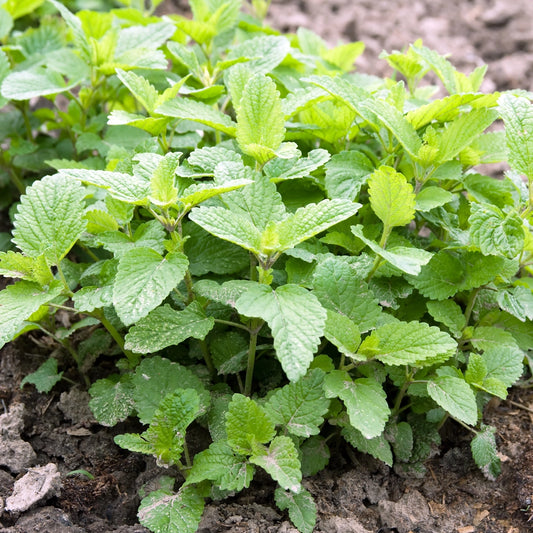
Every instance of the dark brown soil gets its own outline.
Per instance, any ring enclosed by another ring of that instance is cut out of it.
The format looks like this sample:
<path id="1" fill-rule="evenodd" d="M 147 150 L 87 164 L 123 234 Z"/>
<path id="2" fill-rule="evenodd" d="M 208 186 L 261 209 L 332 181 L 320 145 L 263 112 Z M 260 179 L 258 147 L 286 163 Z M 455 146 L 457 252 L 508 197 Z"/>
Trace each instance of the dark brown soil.
<path id="1" fill-rule="evenodd" d="M 110 429 L 96 425 L 87 406 L 88 397 L 82 387 L 71 389 L 60 383 L 52 395 L 40 395 L 30 387 L 20 390 L 20 380 L 48 357 L 47 349 L 24 338 L 0 350 L 0 413 L 10 413 L 0 428 L 0 438 L 11 451 L 25 450 L 25 459 L 0 456 L 0 529 L 10 533 L 97 533 L 110 532 L 135 533 L 147 531 L 135 522 L 140 488 L 155 483 L 159 475 L 174 475 L 172 471 L 158 469 L 152 460 L 120 450 L 113 442 L 113 435 L 137 429 L 126 425 Z M 405 476 L 364 455 L 349 453 L 341 446 L 334 454 L 330 469 L 304 482 L 318 504 L 319 518 L 316 531 L 324 533 L 524 533 L 533 529 L 533 390 L 514 388 L 508 400 L 489 406 L 484 421 L 498 428 L 497 436 L 502 462 L 502 475 L 494 482 L 486 480 L 473 463 L 469 449 L 469 436 L 454 424 L 444 428 L 442 449 L 427 463 L 427 474 L 421 478 Z M 395 0 L 273 0 L 268 22 L 282 31 L 293 31 L 299 26 L 308 26 L 333 45 L 338 41 L 361 40 L 368 46 L 358 65 L 360 71 L 371 74 L 387 74 L 387 65 L 377 58 L 381 50 L 401 49 L 420 37 L 427 46 L 452 55 L 452 62 L 467 72 L 482 63 L 490 64 L 484 90 L 516 88 L 533 89 L 533 3 L 529 0 Z M 287 516 L 273 506 L 273 486 L 266 479 L 255 482 L 251 489 L 226 502 L 208 504 L 199 533 L 296 533 Z M 61 490 L 39 501 L 33 509 L 20 513 L 3 511 L 3 503 L 13 490 L 14 483 L 33 466 L 56 464 L 61 478 Z M 5 421 L 18 411 L 22 414 L 15 432 Z M 201 432 L 193 436 L 193 447 L 206 446 Z M 168 2 L 162 8 L 175 11 L 180 1 Z M 81 474 L 67 475 L 74 470 L 86 470 L 94 479 Z M 80 381 L 72 368 L 65 375 Z M 61 360 L 68 368 L 68 356 Z"/>

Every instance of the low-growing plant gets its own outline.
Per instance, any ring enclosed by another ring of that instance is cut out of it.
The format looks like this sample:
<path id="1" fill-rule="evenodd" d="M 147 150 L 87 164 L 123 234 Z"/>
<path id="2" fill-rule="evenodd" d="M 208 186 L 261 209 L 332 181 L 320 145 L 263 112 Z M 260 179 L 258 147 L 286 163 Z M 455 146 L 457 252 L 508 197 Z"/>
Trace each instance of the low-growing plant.
<path id="1" fill-rule="evenodd" d="M 19 280 L 0 292 L 1 346 L 31 329 L 44 331 L 72 354 L 83 378 L 98 356 L 120 350 L 116 374 L 92 383 L 90 404 L 97 421 L 108 427 L 135 415 L 146 430 L 117 436 L 115 442 L 124 449 L 155 456 L 159 464 L 178 468 L 184 480 L 175 493 L 174 479 L 142 499 L 138 520 L 154 532 L 195 532 L 207 498 L 221 499 L 249 487 L 258 468 L 276 481 L 275 501 L 302 533 L 312 532 L 316 519 L 316 506 L 301 480 L 328 466 L 331 440 L 340 441 L 416 476 L 440 443 L 439 429 L 449 418 L 471 431 L 473 459 L 490 479 L 501 471 L 494 427 L 483 424 L 483 408 L 491 397 L 506 398 L 508 388 L 523 376 L 533 348 L 533 236 L 533 109 L 528 92 L 480 93 L 485 67 L 468 75 L 458 72 L 447 59 L 417 42 L 406 51 L 382 54 L 402 81 L 353 73 L 361 42 L 330 47 L 308 29 L 284 36 L 241 11 L 241 0 L 191 0 L 193 17 L 147 18 L 139 37 L 139 10 L 73 14 L 54 0 L 49 0 L 66 21 L 71 37 L 61 48 L 89 77 L 43 96 L 67 95 L 68 108 L 41 126 L 50 138 L 68 124 L 74 147 L 92 133 L 80 156 L 48 162 L 57 172 L 34 182 L 23 194 L 14 218 L 13 242 L 17 248 L 0 254 L 0 274 Z M 26 107 L 34 68 L 45 78 L 57 77 L 52 65 L 16 69 L 4 77 L 2 96 Z M 49 391 L 61 376 L 54 358 L 25 380 Z M 189 450 L 186 433 L 193 422 L 208 429 L 212 442 L 203 450 Z M 507 161 L 511 168 L 497 179 L 475 169 L 480 165 Z M 60 309 L 73 314 L 74 326 L 59 328 L 53 316 Z M 420 83 L 431 72 L 447 95 L 435 99 L 438 87 Z M 89 329 L 90 334 L 79 344 L 71 334 Z M 254 2 L 260 16 L 269 4 Z"/>

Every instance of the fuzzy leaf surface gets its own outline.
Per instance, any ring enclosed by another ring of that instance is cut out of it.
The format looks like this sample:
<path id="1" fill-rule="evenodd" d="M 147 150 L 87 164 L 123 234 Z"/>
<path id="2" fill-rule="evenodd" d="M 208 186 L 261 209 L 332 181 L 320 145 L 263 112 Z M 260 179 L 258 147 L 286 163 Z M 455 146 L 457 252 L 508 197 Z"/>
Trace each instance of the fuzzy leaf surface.
<path id="1" fill-rule="evenodd" d="M 14 242 L 24 254 L 35 258 L 43 253 L 50 264 L 56 265 L 63 259 L 85 230 L 87 222 L 84 218 L 84 207 L 83 200 L 85 193 L 82 186 L 60 175 L 46 177 L 36 182 L 26 190 L 26 194 L 22 196 L 15 218 Z"/>
<path id="2" fill-rule="evenodd" d="M 496 428 L 482 424 L 481 430 L 472 440 L 470 444 L 473 458 L 478 466 L 489 480 L 495 480 L 501 472 L 501 462 L 498 456 L 495 436 Z"/>
<path id="3" fill-rule="evenodd" d="M 93 383 L 89 391 L 91 398 L 89 405 L 97 421 L 101 424 L 108 427 L 113 427 L 119 422 L 123 421 L 133 412 L 135 405 L 133 394 L 134 389 L 130 376 L 126 375 L 121 376 L 115 375 L 108 378 L 100 379 Z"/>
<path id="4" fill-rule="evenodd" d="M 315 296 L 304 288 L 291 284 L 283 285 L 274 290 L 270 286 L 255 284 L 236 301 L 236 308 L 243 316 L 263 318 L 271 328 L 274 339 L 274 346 L 278 358 L 289 380 L 296 381 L 305 374 L 312 360 L 324 331 L 326 318 L 326 312 Z"/>
<path id="5" fill-rule="evenodd" d="M 474 393 L 469 385 L 461 378 L 448 375 L 440 375 L 430 380 L 427 385 L 427 389 L 428 393 L 433 400 L 453 417 L 463 422 L 472 426 L 476 424 L 478 417 L 478 411 Z"/>
<path id="6" fill-rule="evenodd" d="M 333 155 L 331 159 L 326 165 L 325 183 L 328 194 L 331 198 L 344 198 L 353 201 L 357 198 L 360 190 L 374 170 L 372 163 L 363 153 L 355 151 L 345 151 L 338 154 Z"/>
<path id="7" fill-rule="evenodd" d="M 280 510 L 288 510 L 290 520 L 301 533 L 312 533 L 315 527 L 317 516 L 317 512 L 315 503 L 310 493 L 305 489 L 297 493 L 285 491 L 279 486 L 275 491 L 275 500 L 277 505 Z"/>

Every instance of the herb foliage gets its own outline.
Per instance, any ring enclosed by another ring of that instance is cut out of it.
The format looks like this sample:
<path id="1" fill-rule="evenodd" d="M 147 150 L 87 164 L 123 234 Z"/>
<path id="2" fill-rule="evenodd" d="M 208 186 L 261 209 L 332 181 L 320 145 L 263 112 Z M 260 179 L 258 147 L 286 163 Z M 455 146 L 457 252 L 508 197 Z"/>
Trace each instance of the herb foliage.
<path id="1" fill-rule="evenodd" d="M 147 427 L 142 433 L 116 436 L 119 447 L 154 456 L 161 465 L 177 465 L 186 480 L 176 493 L 171 485 L 146 495 L 139 509 L 139 521 L 154 532 L 195 532 L 207 498 L 221 498 L 249 487 L 260 468 L 276 482 L 275 501 L 302 533 L 313 531 L 317 515 L 311 494 L 302 485 L 302 477 L 317 473 L 328 464 L 330 439 L 342 439 L 358 450 L 411 473 L 421 472 L 449 417 L 473 432 L 472 457 L 488 477 L 495 478 L 500 469 L 494 428 L 483 424 L 483 407 L 493 395 L 503 399 L 531 363 L 533 343 L 533 159 L 533 95 L 521 91 L 487 94 L 479 92 L 485 68 L 465 76 L 443 57 L 418 42 L 405 51 L 382 54 L 405 82 L 353 73 L 361 42 L 329 48 L 318 36 L 305 29 L 285 36 L 262 23 L 269 2 L 253 1 L 254 17 L 241 12 L 241 0 L 190 0 L 193 19 L 177 16 L 159 18 L 142 6 L 74 14 L 59 1 L 4 3 L 0 9 L 4 45 L 0 54 L 1 92 L 6 149 L 2 157 L 2 185 L 7 193 L 11 182 L 22 196 L 15 206 L 13 240 L 0 254 L 0 274 L 15 281 L 0 292 L 1 346 L 30 330 L 42 330 L 72 354 L 82 376 L 99 355 L 121 350 L 116 374 L 91 384 L 91 407 L 100 424 L 112 426 L 134 415 Z M 52 358 L 24 381 L 48 392 L 63 375 Z M 208 428 L 212 443 L 192 457 L 186 435 L 193 422 Z M 38 27 L 12 33 L 14 21 L 42 5 L 52 14 Z M 511 169 L 498 179 L 485 175 L 477 166 L 507 160 Z M 68 331 L 53 320 L 58 308 L 72 313 L 74 324 Z M 435 98 L 437 87 L 419 84 L 429 71 L 439 78 L 446 95 Z M 93 335 L 77 344 L 72 333 L 90 327 Z M 486 130 L 500 119 L 505 129 Z"/>

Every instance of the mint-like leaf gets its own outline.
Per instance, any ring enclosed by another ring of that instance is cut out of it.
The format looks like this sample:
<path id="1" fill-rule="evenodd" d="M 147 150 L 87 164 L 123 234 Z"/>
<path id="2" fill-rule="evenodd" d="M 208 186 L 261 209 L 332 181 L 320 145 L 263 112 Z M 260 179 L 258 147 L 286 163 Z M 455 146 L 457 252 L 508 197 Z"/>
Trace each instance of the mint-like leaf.
<path id="1" fill-rule="evenodd" d="M 58 364 L 56 358 L 50 357 L 34 372 L 24 377 L 20 384 L 21 388 L 27 383 L 33 384 L 40 393 L 47 393 L 51 391 L 55 384 L 61 380 L 63 372 L 58 372 Z"/>
<path id="2" fill-rule="evenodd" d="M 501 462 L 498 456 L 496 442 L 495 438 L 496 428 L 482 424 L 481 430 L 472 440 L 470 444 L 473 458 L 478 466 L 489 480 L 495 480 L 501 472 Z"/>
<path id="3" fill-rule="evenodd" d="M 279 487 L 275 491 L 275 501 L 280 510 L 288 510 L 291 521 L 301 533 L 312 533 L 315 527 L 317 516 L 316 506 L 310 493 L 305 489 L 297 493 L 286 491 Z"/>
<path id="4" fill-rule="evenodd" d="M 121 376 L 115 375 L 95 381 L 89 390 L 91 397 L 89 405 L 97 421 L 104 426 L 111 427 L 124 420 L 133 412 L 135 404 L 133 397 L 134 388 L 131 379 L 131 375 L 127 374 Z"/>

